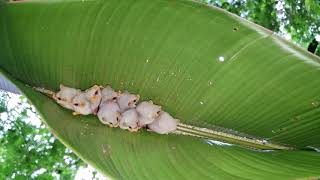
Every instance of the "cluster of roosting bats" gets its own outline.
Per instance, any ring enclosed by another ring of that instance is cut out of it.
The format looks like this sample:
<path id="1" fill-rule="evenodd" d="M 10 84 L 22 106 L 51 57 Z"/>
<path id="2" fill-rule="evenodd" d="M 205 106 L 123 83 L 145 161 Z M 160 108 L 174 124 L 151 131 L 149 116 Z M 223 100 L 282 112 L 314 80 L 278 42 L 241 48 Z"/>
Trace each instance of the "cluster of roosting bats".
<path id="1" fill-rule="evenodd" d="M 102 86 L 95 85 L 84 91 L 62 85 L 60 85 L 60 91 L 53 93 L 53 97 L 57 103 L 66 108 L 74 111 L 72 115 L 87 115 L 92 114 L 97 115 L 99 119 L 102 123 L 114 128 L 117 127 L 134 132 L 138 131 L 141 128 L 147 128 L 150 130 L 160 134 L 167 134 L 176 130 L 178 121 L 168 113 L 162 110 L 161 106 L 155 104 L 151 101 L 144 101 L 138 104 L 140 97 L 139 95 L 133 94 L 127 91 L 122 92 L 113 90 L 111 86 L 102 87 Z"/>

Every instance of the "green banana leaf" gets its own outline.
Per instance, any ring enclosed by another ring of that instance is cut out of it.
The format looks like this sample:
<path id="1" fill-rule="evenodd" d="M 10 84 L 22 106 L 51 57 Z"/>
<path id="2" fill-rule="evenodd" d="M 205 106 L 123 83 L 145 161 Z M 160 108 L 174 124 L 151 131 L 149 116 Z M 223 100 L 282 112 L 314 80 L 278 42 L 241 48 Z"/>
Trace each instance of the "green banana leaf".
<path id="1" fill-rule="evenodd" d="M 112 129 L 102 125 L 95 116 L 72 116 L 71 112 L 60 107 L 51 99 L 33 90 L 32 86 L 57 90 L 60 83 L 79 88 L 85 89 L 94 84 L 104 85 L 110 84 L 116 89 L 127 90 L 141 95 L 142 99 L 151 99 L 183 123 L 208 128 L 223 127 L 239 133 L 300 149 L 310 147 L 320 148 L 320 69 L 320 59 L 313 55 L 278 37 L 271 32 L 219 9 L 184 0 L 74 0 L 70 1 L 56 0 L 43 0 L 0 4 L 0 69 L 29 99 L 35 106 L 52 132 L 66 145 L 87 162 L 91 164 L 104 174 L 117 179 L 288 179 L 320 177 L 320 154 L 312 151 L 283 151 L 261 152 L 236 146 L 224 146 L 212 145 L 209 140 L 179 135 L 160 135 L 149 132 L 130 133 L 119 129 Z"/>

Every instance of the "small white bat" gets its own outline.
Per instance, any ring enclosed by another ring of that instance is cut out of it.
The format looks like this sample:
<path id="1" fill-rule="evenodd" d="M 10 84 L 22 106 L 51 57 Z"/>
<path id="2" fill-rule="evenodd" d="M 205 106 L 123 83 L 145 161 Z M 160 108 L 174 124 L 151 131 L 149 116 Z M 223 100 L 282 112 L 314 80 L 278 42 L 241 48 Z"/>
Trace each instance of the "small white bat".
<path id="1" fill-rule="evenodd" d="M 78 114 L 86 115 L 94 113 L 94 108 L 93 110 L 90 101 L 87 97 L 85 93 L 82 93 L 74 97 L 72 102 L 73 108 L 75 112 L 73 112 L 73 115 L 80 115 Z"/>
<path id="2" fill-rule="evenodd" d="M 121 114 L 120 113 L 120 109 L 117 103 L 112 101 L 113 100 L 108 100 L 110 101 L 105 101 L 100 104 L 98 113 L 97 114 L 98 117 L 100 121 L 104 124 L 106 124 L 110 126 L 111 127 L 118 127 L 119 125 L 120 118 Z"/>
<path id="3" fill-rule="evenodd" d="M 60 91 L 52 95 L 53 98 L 57 103 L 65 108 L 72 110 L 73 110 L 73 108 L 72 101 L 74 97 L 80 94 L 81 94 L 81 90 L 65 86 L 61 84 L 60 85 Z"/>
<path id="4" fill-rule="evenodd" d="M 86 97 L 90 102 L 90 106 L 92 107 L 89 107 L 93 110 L 93 114 L 96 114 L 98 110 L 99 105 L 101 101 L 101 97 L 102 98 L 100 86 L 94 85 L 94 86 L 88 89 L 84 92 L 86 96 Z"/>
<path id="5" fill-rule="evenodd" d="M 160 112 L 161 112 L 161 106 L 156 105 L 151 101 L 144 101 L 137 105 L 136 109 L 139 115 L 139 126 L 142 127 L 148 124 L 150 124 L 158 117 Z"/>
<path id="6" fill-rule="evenodd" d="M 104 88 L 103 88 L 101 93 L 102 95 L 102 99 L 101 101 L 102 103 L 108 101 L 112 100 L 112 101 L 116 102 L 118 97 L 119 97 L 120 93 L 115 91 L 109 86 L 108 86 Z"/>
<path id="7" fill-rule="evenodd" d="M 166 112 L 161 111 L 159 117 L 154 120 L 152 124 L 147 125 L 148 128 L 153 131 L 160 134 L 167 134 L 176 130 L 177 128 L 177 119 L 174 119 L 171 115 Z"/>
<path id="8" fill-rule="evenodd" d="M 122 93 L 121 93 L 117 99 L 117 101 L 119 105 L 121 112 L 123 112 L 127 110 L 127 109 L 134 108 L 136 107 L 136 103 L 138 102 L 140 97 L 139 95 L 131 94 L 127 91 L 126 91 Z"/>
<path id="9" fill-rule="evenodd" d="M 134 109 L 129 109 L 127 110 L 121 114 L 120 123 L 119 125 L 121 129 L 127 129 L 131 132 L 135 132 L 139 130 L 138 121 L 138 114 L 136 110 Z"/>

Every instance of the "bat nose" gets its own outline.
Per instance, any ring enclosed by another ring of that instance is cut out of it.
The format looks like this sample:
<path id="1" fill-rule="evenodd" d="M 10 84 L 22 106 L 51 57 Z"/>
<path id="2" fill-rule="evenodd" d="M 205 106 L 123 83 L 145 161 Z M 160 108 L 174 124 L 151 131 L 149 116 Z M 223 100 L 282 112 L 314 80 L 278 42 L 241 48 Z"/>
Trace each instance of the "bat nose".
<path id="1" fill-rule="evenodd" d="M 131 132 L 137 132 L 139 129 L 139 127 L 134 128 L 128 130 Z"/>
<path id="2" fill-rule="evenodd" d="M 154 114 L 153 118 L 155 118 L 159 117 L 159 113 L 155 113 L 157 114 Z"/>

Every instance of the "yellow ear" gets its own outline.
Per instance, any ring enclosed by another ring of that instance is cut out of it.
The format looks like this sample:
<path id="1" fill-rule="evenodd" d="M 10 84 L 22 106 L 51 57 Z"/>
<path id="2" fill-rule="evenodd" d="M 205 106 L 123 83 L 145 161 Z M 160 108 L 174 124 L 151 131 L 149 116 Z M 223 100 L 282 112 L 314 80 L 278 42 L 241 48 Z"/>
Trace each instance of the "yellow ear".
<path id="1" fill-rule="evenodd" d="M 94 85 L 93 88 L 100 88 L 100 86 L 96 85 Z"/>
<path id="2" fill-rule="evenodd" d="M 66 87 L 62 84 L 60 84 L 60 89 L 62 89 Z"/>

